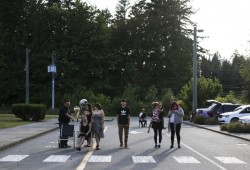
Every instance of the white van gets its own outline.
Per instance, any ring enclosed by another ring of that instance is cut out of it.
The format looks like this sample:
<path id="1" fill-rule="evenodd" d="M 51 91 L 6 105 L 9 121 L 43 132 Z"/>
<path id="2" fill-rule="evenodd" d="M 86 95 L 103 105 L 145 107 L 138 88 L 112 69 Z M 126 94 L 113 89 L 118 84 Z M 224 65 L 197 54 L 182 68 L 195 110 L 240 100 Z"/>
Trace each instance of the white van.
<path id="1" fill-rule="evenodd" d="M 234 111 L 230 112 L 223 113 L 219 115 L 218 120 L 219 123 L 230 123 L 238 121 L 241 117 L 248 116 L 250 116 L 250 105 L 243 105 L 241 106 L 236 108 Z"/>

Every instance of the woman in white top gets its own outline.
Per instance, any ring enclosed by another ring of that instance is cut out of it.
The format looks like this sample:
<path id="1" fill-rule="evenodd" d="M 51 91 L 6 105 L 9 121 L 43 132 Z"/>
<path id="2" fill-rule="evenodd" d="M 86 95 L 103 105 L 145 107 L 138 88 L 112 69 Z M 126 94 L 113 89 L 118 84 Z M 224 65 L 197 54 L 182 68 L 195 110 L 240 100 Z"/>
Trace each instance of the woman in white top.
<path id="1" fill-rule="evenodd" d="M 181 148 L 180 143 L 180 134 L 181 124 L 183 119 L 184 113 L 183 109 L 176 103 L 178 102 L 172 102 L 170 106 L 170 109 L 168 113 L 169 123 L 169 129 L 171 132 L 171 144 L 170 148 L 173 148 L 174 146 L 174 140 L 175 132 L 177 137 L 178 148 Z"/>

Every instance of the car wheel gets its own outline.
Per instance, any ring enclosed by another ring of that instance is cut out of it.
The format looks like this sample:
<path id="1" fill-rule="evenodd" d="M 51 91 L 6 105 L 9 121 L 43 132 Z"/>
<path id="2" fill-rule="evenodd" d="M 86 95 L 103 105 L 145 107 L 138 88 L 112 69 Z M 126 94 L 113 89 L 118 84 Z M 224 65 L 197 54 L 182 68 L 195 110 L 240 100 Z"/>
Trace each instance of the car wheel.
<path id="1" fill-rule="evenodd" d="M 230 122 L 231 123 L 237 122 L 239 119 L 237 118 L 232 118 Z"/>

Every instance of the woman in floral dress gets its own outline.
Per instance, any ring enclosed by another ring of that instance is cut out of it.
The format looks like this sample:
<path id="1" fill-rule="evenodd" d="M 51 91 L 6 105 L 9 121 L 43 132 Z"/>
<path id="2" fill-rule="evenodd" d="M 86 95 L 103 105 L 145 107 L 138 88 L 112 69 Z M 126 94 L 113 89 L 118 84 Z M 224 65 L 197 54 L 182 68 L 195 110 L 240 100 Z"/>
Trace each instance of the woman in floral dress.
<path id="1" fill-rule="evenodd" d="M 104 119 L 105 115 L 103 110 L 102 109 L 100 104 L 98 103 L 96 103 L 94 107 L 93 113 L 92 116 L 92 127 L 93 137 L 95 137 L 96 141 L 96 150 L 100 150 L 100 138 L 104 138 Z"/>

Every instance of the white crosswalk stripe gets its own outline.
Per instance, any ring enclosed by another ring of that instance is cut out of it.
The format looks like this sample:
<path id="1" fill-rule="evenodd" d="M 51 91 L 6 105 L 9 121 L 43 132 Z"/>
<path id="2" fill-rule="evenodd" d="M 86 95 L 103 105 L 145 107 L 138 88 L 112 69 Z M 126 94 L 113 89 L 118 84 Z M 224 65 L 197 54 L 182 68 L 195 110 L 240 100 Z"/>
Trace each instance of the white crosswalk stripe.
<path id="1" fill-rule="evenodd" d="M 198 160 L 191 156 L 174 156 L 173 158 L 179 163 L 200 163 Z"/>
<path id="2" fill-rule="evenodd" d="M 238 159 L 234 157 L 214 157 L 225 164 L 247 164 L 245 162 Z"/>
<path id="3" fill-rule="evenodd" d="M 9 155 L 5 157 L 1 159 L 0 158 L 0 162 L 18 162 L 29 156 L 30 155 Z"/>
<path id="4" fill-rule="evenodd" d="M 44 160 L 42 161 L 45 162 L 66 162 L 70 157 L 70 155 L 52 155 L 50 156 Z"/>
<path id="5" fill-rule="evenodd" d="M 92 155 L 88 161 L 89 162 L 111 162 L 111 157 L 109 154 L 108 156 L 102 155 Z"/>
<path id="6" fill-rule="evenodd" d="M 133 162 L 136 163 L 156 163 L 156 162 L 152 156 L 132 156 Z"/>

